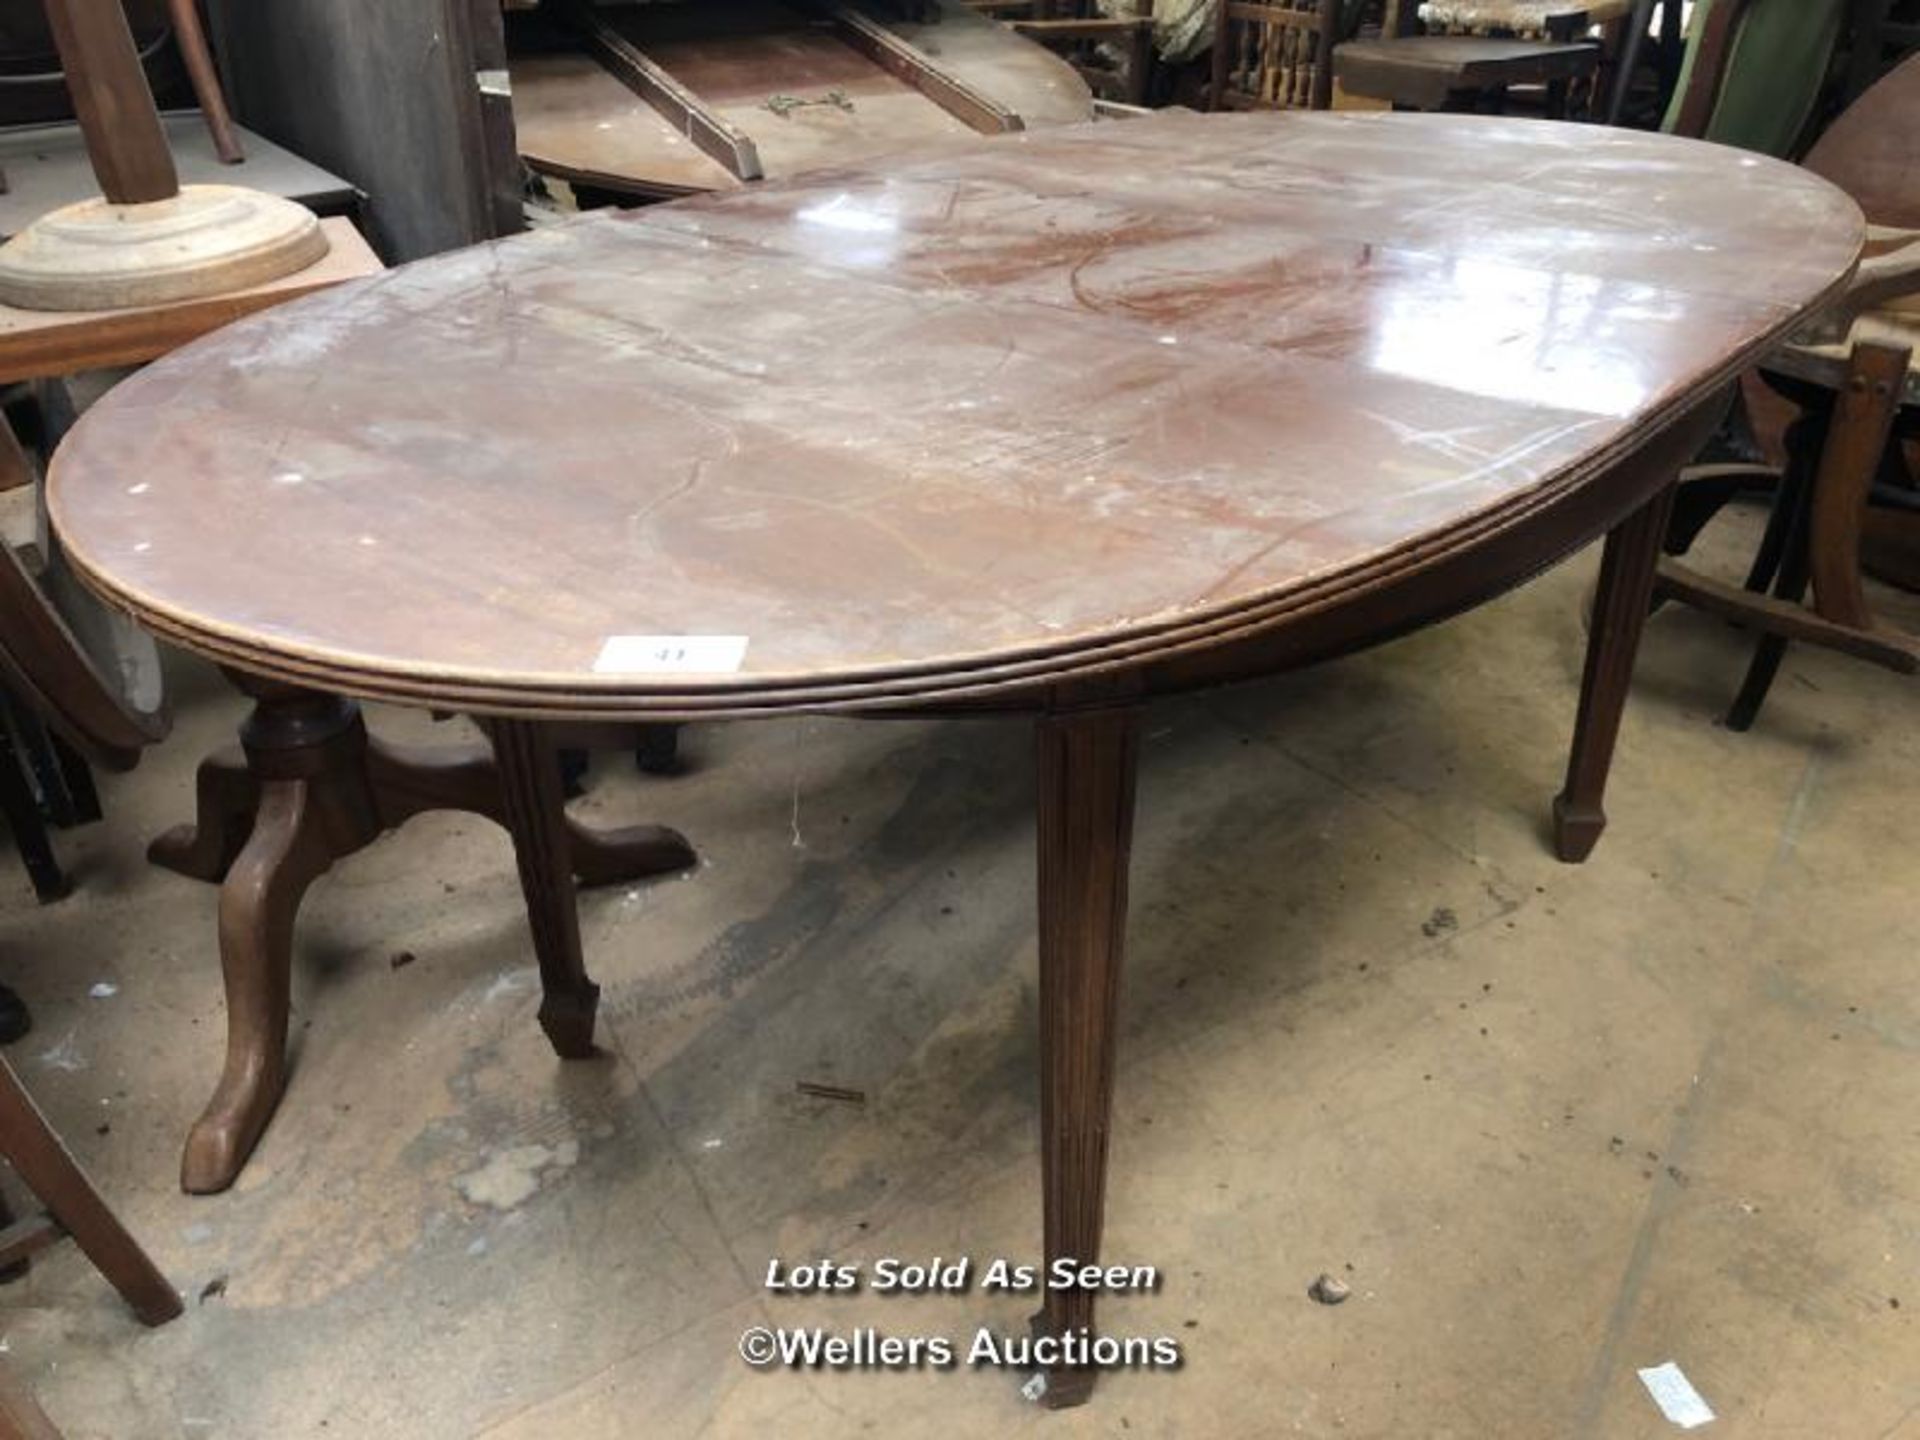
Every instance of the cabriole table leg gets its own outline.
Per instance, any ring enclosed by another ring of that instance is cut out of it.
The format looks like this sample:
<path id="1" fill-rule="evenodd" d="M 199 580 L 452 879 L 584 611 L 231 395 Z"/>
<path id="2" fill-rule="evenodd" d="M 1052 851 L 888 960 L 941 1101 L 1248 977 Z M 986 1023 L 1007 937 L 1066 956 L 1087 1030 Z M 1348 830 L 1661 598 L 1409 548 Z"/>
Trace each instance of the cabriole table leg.
<path id="1" fill-rule="evenodd" d="M 1128 709 L 1044 716 L 1037 722 L 1039 949 L 1045 1260 L 1049 1267 L 1062 1258 L 1087 1265 L 1099 1260 L 1115 1059 L 1117 1010 L 1127 910 L 1127 887 L 1138 751 L 1138 710 Z M 1095 1293 L 1081 1289 L 1049 1290 L 1034 1325 L 1036 1335 L 1092 1335 Z M 1043 1401 L 1053 1409 L 1077 1405 L 1090 1398 L 1097 1374 L 1092 1369 L 1051 1367 Z"/>
<path id="2" fill-rule="evenodd" d="M 1611 531 L 1606 538 L 1592 618 L 1579 708 L 1565 785 L 1553 805 L 1555 851 L 1561 860 L 1577 864 L 1588 857 L 1606 825 L 1603 797 L 1639 645 L 1651 602 L 1655 573 L 1673 502 L 1674 486 L 1668 485 Z"/>
<path id="3" fill-rule="evenodd" d="M 307 888 L 333 864 L 414 815 L 437 808 L 473 812 L 505 826 L 513 836 L 546 992 L 539 1018 L 558 1054 L 571 1058 L 590 1055 L 597 988 L 585 974 L 572 883 L 612 884 L 687 868 L 697 857 L 679 833 L 654 825 L 595 832 L 573 822 L 562 809 L 552 747 L 543 726 L 517 721 L 490 724 L 497 752 L 482 743 L 412 748 L 370 739 L 357 707 L 343 699 L 230 671 L 230 678 L 256 702 L 242 730 L 244 761 L 227 753 L 210 758 L 201 769 L 196 823 L 167 832 L 149 850 L 153 863 L 220 885 L 220 946 L 228 1015 L 226 1064 L 212 1099 L 189 1135 L 182 1163 L 182 1185 L 191 1193 L 212 1193 L 230 1186 L 273 1113 L 285 1085 L 292 942 L 296 911 Z"/>
<path id="4" fill-rule="evenodd" d="M 229 1187 L 272 1115 L 285 1085 L 292 939 L 297 909 L 307 889 L 338 858 L 359 849 L 381 833 L 376 809 L 365 779 L 366 732 L 356 707 L 338 698 L 239 675 L 233 677 L 256 703 L 241 732 L 250 772 L 259 786 L 259 801 L 247 839 L 220 882 L 219 945 L 226 995 L 228 1039 L 224 1069 L 213 1096 L 190 1132 L 182 1160 L 182 1187 L 190 1193 L 213 1193 Z M 188 840 L 179 848 L 199 859 L 201 848 Z"/>

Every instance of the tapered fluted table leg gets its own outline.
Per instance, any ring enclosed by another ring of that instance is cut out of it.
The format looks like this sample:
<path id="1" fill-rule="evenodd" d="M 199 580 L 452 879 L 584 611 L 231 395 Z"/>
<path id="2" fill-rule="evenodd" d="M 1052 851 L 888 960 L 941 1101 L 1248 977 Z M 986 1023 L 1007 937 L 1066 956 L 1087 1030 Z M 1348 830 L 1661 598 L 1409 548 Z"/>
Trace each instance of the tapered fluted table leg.
<path id="1" fill-rule="evenodd" d="M 1606 824 L 1602 801 L 1639 644 L 1649 610 L 1657 564 L 1673 500 L 1673 486 L 1668 486 L 1611 531 L 1606 538 L 1594 607 L 1579 708 L 1565 786 L 1553 805 L 1555 850 L 1561 860 L 1576 864 L 1589 856 Z"/>
<path id="2" fill-rule="evenodd" d="M 599 990 L 586 973 L 581 943 L 563 787 L 557 753 L 546 728 L 536 722 L 497 720 L 488 722 L 504 800 L 506 823 L 512 838 L 543 988 L 539 1020 L 557 1053 L 566 1058 L 583 1058 L 593 1053 L 593 1033 Z"/>
<path id="3" fill-rule="evenodd" d="M 1116 1021 L 1127 909 L 1127 886 L 1138 748 L 1138 711 L 1116 710 L 1044 717 L 1038 723 L 1038 843 L 1042 1146 L 1046 1261 L 1096 1262 L 1101 1244 L 1116 1041 Z M 1034 1328 L 1056 1337 L 1092 1331 L 1096 1296 L 1089 1290 L 1050 1290 Z M 1053 1408 L 1078 1405 L 1090 1397 L 1096 1376 L 1093 1370 L 1052 1367 L 1043 1399 Z"/>

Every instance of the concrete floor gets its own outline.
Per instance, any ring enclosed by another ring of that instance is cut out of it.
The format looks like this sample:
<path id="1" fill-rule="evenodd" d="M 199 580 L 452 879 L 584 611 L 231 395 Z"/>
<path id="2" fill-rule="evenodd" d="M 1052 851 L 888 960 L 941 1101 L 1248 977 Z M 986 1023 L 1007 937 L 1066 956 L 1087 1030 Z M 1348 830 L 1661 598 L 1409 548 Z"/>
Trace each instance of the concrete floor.
<path id="1" fill-rule="evenodd" d="M 1670 1433 L 1634 1371 L 1676 1360 L 1720 1416 L 1709 1435 L 1920 1437 L 1920 1025 L 1911 818 L 1920 787 L 1911 682 L 1797 649 L 1756 733 L 1720 729 L 1746 643 L 1714 620 L 1668 611 L 1653 621 L 1610 795 L 1613 828 L 1584 869 L 1555 864 L 1542 841 L 1573 712 L 1589 557 L 1462 621 L 1314 672 L 1158 709 L 1143 772 L 1108 1255 L 1162 1268 L 1162 1291 L 1107 1303 L 1108 1332 L 1179 1337 L 1183 1371 L 1109 1376 L 1087 1409 L 1049 1414 L 1023 1402 L 1009 1373 L 755 1373 L 734 1352 L 742 1328 L 763 1323 L 960 1336 L 1021 1328 L 1028 1296 L 771 1297 L 761 1284 L 770 1258 L 1035 1257 L 1038 1224 L 1029 742 L 1020 724 L 797 722 L 693 731 L 693 774 L 643 782 L 616 756 L 599 761 L 584 814 L 677 823 L 704 849 L 697 875 L 584 900 L 589 959 L 604 988 L 600 1062 L 557 1064 L 534 1023 L 536 988 L 505 838 L 472 819 L 430 816 L 338 869 L 306 905 L 296 965 L 297 1070 L 279 1115 L 235 1192 L 191 1199 L 174 1189 L 179 1142 L 216 1073 L 222 1022 L 209 890 L 145 866 L 144 839 L 187 811 L 191 767 L 238 715 L 208 672 L 180 670 L 178 735 L 131 776 L 105 780 L 108 823 L 59 837 L 80 891 L 40 909 L 8 862 L 0 975 L 31 998 L 39 1028 L 11 1052 L 27 1082 L 189 1301 L 181 1320 L 146 1333 L 67 1246 L 0 1294 L 0 1347 L 71 1437 L 658 1437 L 708 1435 L 1635 1437 Z M 1723 570 L 1753 534 L 1749 515 L 1714 537 Z M 799 1080 L 864 1090 L 864 1106 L 800 1096 Z M 1354 1287 L 1337 1309 L 1304 1293 L 1323 1270 Z M 432 736 L 423 719 L 380 711 L 376 727 Z"/>

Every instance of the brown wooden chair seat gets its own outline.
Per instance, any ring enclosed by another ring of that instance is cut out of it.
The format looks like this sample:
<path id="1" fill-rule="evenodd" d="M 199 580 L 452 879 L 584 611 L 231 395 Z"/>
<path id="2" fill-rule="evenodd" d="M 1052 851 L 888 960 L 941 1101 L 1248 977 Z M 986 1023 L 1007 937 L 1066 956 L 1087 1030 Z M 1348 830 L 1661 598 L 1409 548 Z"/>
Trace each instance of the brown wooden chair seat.
<path id="1" fill-rule="evenodd" d="M 1599 66 L 1601 47 L 1585 38 L 1595 22 L 1618 19 L 1619 0 L 1582 4 L 1559 0 L 1435 0 L 1416 6 L 1415 0 L 1389 0 L 1380 37 L 1351 40 L 1334 52 L 1335 71 L 1343 92 L 1406 109 L 1435 110 L 1502 108 L 1510 90 L 1540 89 L 1548 116 L 1566 116 L 1576 86 L 1591 86 Z"/>
<path id="2" fill-rule="evenodd" d="M 1542 87 L 1552 92 L 1547 111 L 1557 117 L 1567 112 L 1560 88 L 1595 76 L 1599 49 L 1592 44 L 1473 36 L 1436 35 L 1354 40 L 1335 51 L 1335 72 L 1342 89 L 1350 95 L 1389 102 L 1397 108 L 1428 110 L 1472 109 L 1486 98 L 1518 87 Z"/>

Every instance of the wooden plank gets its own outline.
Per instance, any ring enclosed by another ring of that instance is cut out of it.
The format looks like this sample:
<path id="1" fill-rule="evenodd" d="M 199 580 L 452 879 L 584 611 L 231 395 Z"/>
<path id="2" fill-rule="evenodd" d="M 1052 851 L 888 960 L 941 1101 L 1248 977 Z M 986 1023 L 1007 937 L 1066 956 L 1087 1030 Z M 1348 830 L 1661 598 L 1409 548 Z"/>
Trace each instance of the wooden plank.
<path id="1" fill-rule="evenodd" d="M 0 1435 L 9 1440 L 63 1440 L 62 1434 L 37 1403 L 30 1389 L 17 1377 L 9 1366 L 0 1363 Z"/>
<path id="2" fill-rule="evenodd" d="M 307 269 L 274 282 L 227 294 L 164 306 L 88 312 L 27 311 L 0 305 L 0 383 L 115 365 L 143 363 L 242 316 L 313 291 L 382 271 L 381 262 L 349 220 L 338 216 L 321 222 L 330 244 L 328 255 Z"/>
<path id="3" fill-rule="evenodd" d="M 464 49 L 472 58 L 475 104 L 460 107 L 464 150 L 474 155 L 517 157 L 518 149 L 502 11 L 497 0 L 468 0 L 450 11 L 450 19 L 466 31 Z M 490 232 L 497 236 L 515 234 L 525 228 L 521 165 L 489 163 L 475 166 L 468 182 L 476 211 L 491 216 Z"/>
<path id="4" fill-rule="evenodd" d="M 411 0 L 404 4 L 351 0 L 209 0 L 214 39 L 236 116 L 243 124 L 350 181 L 369 197 L 366 216 L 373 245 L 390 261 L 406 260 L 494 237 L 496 229 L 485 176 L 519 173 L 517 155 L 486 150 L 489 134 L 478 119 L 479 93 L 469 27 L 455 7 L 466 0 Z"/>
<path id="5" fill-rule="evenodd" d="M 1825 620 L 1804 607 L 1705 576 L 1672 559 L 1663 559 L 1656 572 L 1655 595 L 1676 600 L 1763 632 L 1839 651 L 1904 674 L 1920 673 L 1920 639 L 1893 632 L 1857 630 Z"/>
<path id="6" fill-rule="evenodd" d="M 735 188 L 742 183 L 723 165 L 685 141 L 661 115 L 584 52 L 555 52 L 514 56 L 512 74 L 514 117 L 522 157 L 534 171 L 576 184 L 659 198 Z M 762 156 L 763 167 L 774 159 Z"/>
<path id="7" fill-rule="evenodd" d="M 1816 609 L 1822 617 L 1849 628 L 1866 629 L 1874 624 L 1863 590 L 1860 562 L 1861 536 L 1869 495 L 1887 448 L 1913 351 L 1871 342 L 1855 346 L 1849 368 L 1849 383 L 1839 395 L 1814 483 L 1810 521 L 1810 562 Z"/>
<path id="8" fill-rule="evenodd" d="M 893 75 L 911 85 L 979 133 L 993 134 L 1025 130 L 1021 116 L 940 67 L 932 57 L 849 5 L 807 2 L 805 8 L 823 14 L 848 43 Z"/>
<path id="9" fill-rule="evenodd" d="M 756 146 L 749 136 L 713 112 L 699 96 L 684 86 L 599 16 L 590 0 L 547 0 L 549 9 L 584 36 L 607 69 L 665 117 L 700 150 L 726 167 L 738 180 L 751 181 L 763 178 L 764 172 Z"/>

